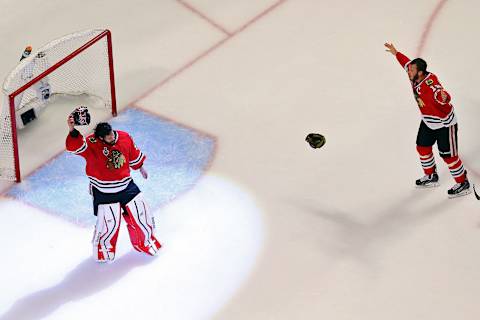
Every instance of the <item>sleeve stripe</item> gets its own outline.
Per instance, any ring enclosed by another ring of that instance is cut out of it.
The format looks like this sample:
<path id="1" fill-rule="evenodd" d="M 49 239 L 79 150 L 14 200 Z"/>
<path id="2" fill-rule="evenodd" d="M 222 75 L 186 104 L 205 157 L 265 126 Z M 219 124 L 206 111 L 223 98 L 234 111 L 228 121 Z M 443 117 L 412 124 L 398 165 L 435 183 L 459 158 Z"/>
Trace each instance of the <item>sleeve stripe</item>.
<path id="1" fill-rule="evenodd" d="M 137 165 L 139 163 L 145 158 L 144 154 L 141 152 L 138 158 L 133 161 L 130 161 L 129 164 L 131 166 Z"/>
<path id="2" fill-rule="evenodd" d="M 130 161 L 130 163 L 132 163 L 138 161 L 139 161 L 140 158 L 143 157 L 143 153 L 141 152 L 140 152 L 138 157 L 134 160 Z"/>

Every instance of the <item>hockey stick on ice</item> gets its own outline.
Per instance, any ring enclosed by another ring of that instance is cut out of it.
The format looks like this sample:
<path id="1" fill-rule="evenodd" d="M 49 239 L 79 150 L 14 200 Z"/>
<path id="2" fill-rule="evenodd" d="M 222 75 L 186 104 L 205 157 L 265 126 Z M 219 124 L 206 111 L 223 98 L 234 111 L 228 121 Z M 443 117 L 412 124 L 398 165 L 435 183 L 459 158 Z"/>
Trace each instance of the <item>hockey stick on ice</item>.
<path id="1" fill-rule="evenodd" d="M 477 193 L 476 188 L 475 190 L 475 186 L 473 183 L 473 189 L 475 196 L 477 200 L 480 200 L 480 197 Z"/>

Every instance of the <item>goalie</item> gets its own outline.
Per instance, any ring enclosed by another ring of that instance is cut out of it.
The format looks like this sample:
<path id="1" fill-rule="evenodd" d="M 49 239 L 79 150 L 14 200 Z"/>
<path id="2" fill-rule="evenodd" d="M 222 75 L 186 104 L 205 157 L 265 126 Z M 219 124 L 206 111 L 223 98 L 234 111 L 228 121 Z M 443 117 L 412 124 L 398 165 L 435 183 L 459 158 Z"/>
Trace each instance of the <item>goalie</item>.
<path id="1" fill-rule="evenodd" d="M 86 173 L 90 181 L 90 191 L 93 197 L 94 213 L 97 218 L 93 241 L 93 255 L 97 262 L 111 262 L 115 259 L 116 244 L 122 215 L 126 221 L 131 243 L 136 250 L 151 255 L 156 255 L 161 246 L 159 242 L 154 235 L 154 217 L 149 211 L 142 194 L 130 175 L 130 169 L 139 170 L 145 179 L 149 176 L 143 166 L 146 157 L 136 146 L 128 133 L 117 130 L 113 130 L 109 123 L 103 122 L 97 124 L 94 133 L 85 138 L 74 126 L 85 124 L 78 119 L 88 119 L 85 115 L 86 109 L 80 106 L 67 120 L 69 133 L 66 139 L 66 149 L 71 153 L 82 156 L 86 161 Z M 80 117 L 77 113 L 83 113 Z"/>

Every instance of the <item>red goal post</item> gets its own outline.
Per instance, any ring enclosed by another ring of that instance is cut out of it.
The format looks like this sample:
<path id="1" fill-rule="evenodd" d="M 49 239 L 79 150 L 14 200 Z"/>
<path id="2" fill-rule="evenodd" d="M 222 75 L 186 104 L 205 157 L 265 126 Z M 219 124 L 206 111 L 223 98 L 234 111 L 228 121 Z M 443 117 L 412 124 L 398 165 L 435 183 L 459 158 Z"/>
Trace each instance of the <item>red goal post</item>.
<path id="1" fill-rule="evenodd" d="M 113 116 L 117 114 L 112 49 L 111 31 L 104 29 L 93 29 L 70 34 L 50 42 L 40 48 L 22 61 L 8 75 L 3 85 L 3 97 L 0 109 L 0 179 L 20 182 L 21 178 L 17 133 L 17 129 L 22 128 L 30 121 L 36 118 L 36 113 L 53 102 L 58 95 L 86 95 L 98 97 L 111 112 Z"/>

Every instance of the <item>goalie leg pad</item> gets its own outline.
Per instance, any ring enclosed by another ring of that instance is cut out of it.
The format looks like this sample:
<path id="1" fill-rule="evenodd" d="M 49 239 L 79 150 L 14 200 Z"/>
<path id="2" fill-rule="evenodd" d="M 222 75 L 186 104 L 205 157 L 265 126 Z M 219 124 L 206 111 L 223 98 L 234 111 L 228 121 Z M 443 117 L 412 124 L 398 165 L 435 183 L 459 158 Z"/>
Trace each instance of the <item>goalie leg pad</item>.
<path id="1" fill-rule="evenodd" d="M 150 255 L 156 255 L 161 246 L 161 245 L 154 235 L 155 225 L 154 218 L 149 211 L 141 192 L 129 202 L 125 205 L 126 211 L 124 217 L 127 223 L 127 227 L 132 245 L 137 251 L 144 252 Z"/>
<path id="2" fill-rule="evenodd" d="M 120 203 L 114 203 L 112 204 L 102 204 L 98 205 L 97 221 L 95 227 L 94 236 L 92 241 L 93 247 L 93 256 L 97 262 L 111 262 L 115 259 L 116 244 L 120 227 L 121 219 L 121 208 Z"/>

